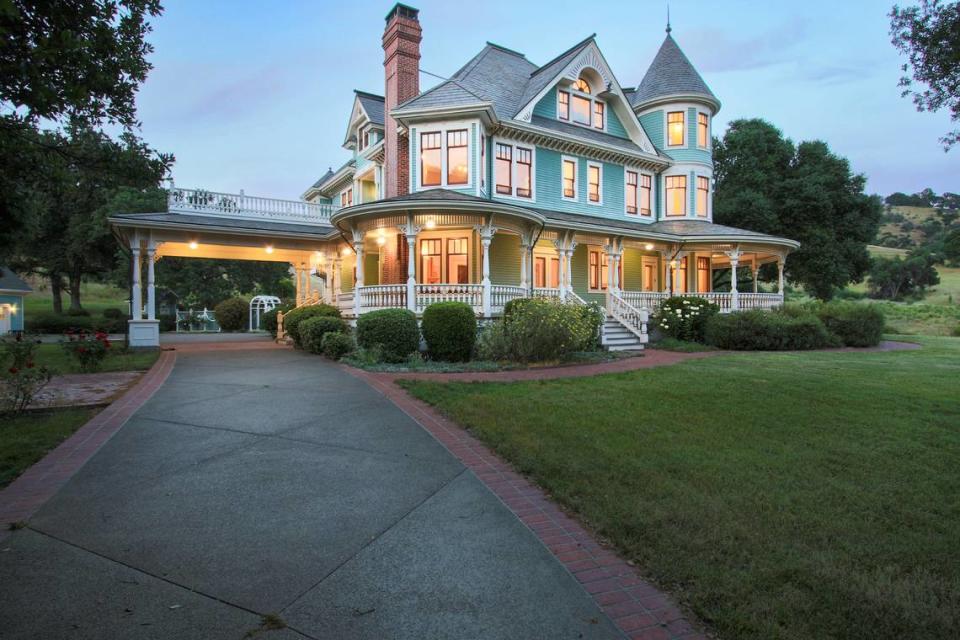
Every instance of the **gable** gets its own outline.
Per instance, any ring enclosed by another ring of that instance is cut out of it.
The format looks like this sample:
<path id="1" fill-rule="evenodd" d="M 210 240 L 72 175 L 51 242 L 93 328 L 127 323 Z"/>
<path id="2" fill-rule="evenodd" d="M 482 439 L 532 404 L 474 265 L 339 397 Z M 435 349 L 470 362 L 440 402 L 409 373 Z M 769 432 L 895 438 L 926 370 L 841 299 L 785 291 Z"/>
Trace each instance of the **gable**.
<path id="1" fill-rule="evenodd" d="M 608 103 L 610 116 L 614 116 L 624 135 L 645 152 L 656 154 L 655 148 L 638 121 L 630 103 L 595 42 L 591 38 L 585 45 L 559 60 L 550 63 L 552 77 L 546 82 L 541 78 L 537 78 L 537 84 L 544 87 L 531 96 L 529 89 L 514 119 L 523 122 L 531 122 L 535 111 L 539 108 L 538 115 L 543 115 L 543 110 L 550 108 L 542 102 L 546 96 L 555 95 L 556 87 L 573 84 L 587 68 L 598 76 L 607 90 L 599 95 Z M 554 106 L 553 117 L 557 117 Z"/>
<path id="2" fill-rule="evenodd" d="M 557 95 L 558 85 L 554 85 L 550 91 L 534 106 L 533 113 L 534 118 L 538 116 L 551 119 L 557 119 L 558 115 L 557 110 L 557 105 L 558 99 Z M 630 140 L 630 137 L 615 110 L 611 109 L 606 115 L 606 129 L 605 133 L 620 138 Z"/>

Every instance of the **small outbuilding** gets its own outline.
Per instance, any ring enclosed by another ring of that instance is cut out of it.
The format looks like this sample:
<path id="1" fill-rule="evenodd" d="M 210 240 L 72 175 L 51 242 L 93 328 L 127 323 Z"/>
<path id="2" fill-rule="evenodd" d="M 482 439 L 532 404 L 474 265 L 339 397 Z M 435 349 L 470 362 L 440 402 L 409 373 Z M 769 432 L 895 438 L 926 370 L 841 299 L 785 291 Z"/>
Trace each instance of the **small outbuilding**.
<path id="1" fill-rule="evenodd" d="M 0 265 L 0 336 L 13 332 L 22 332 L 24 328 L 24 306 L 23 301 L 25 296 L 32 292 L 32 288 L 11 270 L 4 266 Z"/>

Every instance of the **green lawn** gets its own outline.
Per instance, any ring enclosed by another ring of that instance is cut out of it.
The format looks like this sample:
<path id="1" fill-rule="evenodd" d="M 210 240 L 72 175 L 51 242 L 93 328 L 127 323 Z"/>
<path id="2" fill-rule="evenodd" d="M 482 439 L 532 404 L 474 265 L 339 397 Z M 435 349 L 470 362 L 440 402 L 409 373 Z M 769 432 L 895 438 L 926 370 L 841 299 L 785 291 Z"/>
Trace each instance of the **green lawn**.
<path id="1" fill-rule="evenodd" d="M 15 418 L 3 417 L 0 429 L 0 487 L 6 486 L 49 451 L 57 446 L 96 414 L 99 409 L 78 408 L 45 412 L 29 412 Z"/>
<path id="2" fill-rule="evenodd" d="M 680 365 L 591 378 L 519 383 L 403 383 L 413 395 L 438 406 L 529 475 L 691 608 L 724 638 L 814 638 L 885 639 L 960 637 L 960 392 L 960 339 L 923 337 L 921 351 L 877 353 L 847 352 L 733 354 L 686 362 Z"/>
<path id="3" fill-rule="evenodd" d="M 145 370 L 150 368 L 159 356 L 159 350 L 148 350 L 124 351 L 121 344 L 114 343 L 111 354 L 105 359 L 101 371 L 126 371 Z M 37 346 L 36 357 L 36 365 L 45 366 L 58 373 L 75 373 L 79 372 L 75 362 L 63 349 L 59 344 L 42 344 Z"/>
<path id="4" fill-rule="evenodd" d="M 81 306 L 95 315 L 100 315 L 105 308 L 116 308 L 127 312 L 129 294 L 126 290 L 112 285 L 97 283 L 86 283 L 81 283 Z M 52 297 L 48 289 L 36 291 L 25 297 L 24 304 L 26 318 L 33 312 L 53 312 Z M 65 293 L 62 297 L 65 310 L 70 307 L 69 295 Z"/>

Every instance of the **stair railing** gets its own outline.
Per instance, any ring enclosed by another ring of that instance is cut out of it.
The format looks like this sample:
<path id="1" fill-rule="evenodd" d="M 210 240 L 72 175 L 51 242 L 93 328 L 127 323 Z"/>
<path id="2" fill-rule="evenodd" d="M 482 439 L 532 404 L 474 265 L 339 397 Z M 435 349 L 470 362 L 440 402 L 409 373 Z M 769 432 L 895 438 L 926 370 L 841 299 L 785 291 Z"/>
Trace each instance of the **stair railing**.
<path id="1" fill-rule="evenodd" d="M 626 302 L 617 292 L 609 291 L 610 301 L 610 315 L 622 325 L 637 336 L 644 344 L 647 340 L 647 323 L 649 318 L 647 310 L 639 309 Z"/>

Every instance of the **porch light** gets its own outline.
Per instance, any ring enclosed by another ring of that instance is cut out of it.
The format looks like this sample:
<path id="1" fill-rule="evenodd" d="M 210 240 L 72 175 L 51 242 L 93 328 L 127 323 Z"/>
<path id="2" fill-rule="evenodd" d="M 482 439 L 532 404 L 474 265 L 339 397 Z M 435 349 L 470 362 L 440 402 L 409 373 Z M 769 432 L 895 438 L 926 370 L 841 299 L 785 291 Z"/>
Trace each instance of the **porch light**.
<path id="1" fill-rule="evenodd" d="M 14 316 L 17 312 L 17 305 L 13 304 L 9 306 L 10 313 Z"/>
<path id="2" fill-rule="evenodd" d="M 317 261 L 321 261 L 324 259 L 324 255 L 323 251 L 316 251 L 315 253 Z"/>
<path id="3" fill-rule="evenodd" d="M 647 243 L 644 248 L 648 251 L 652 251 L 654 249 L 654 245 L 651 243 Z"/>
<path id="4" fill-rule="evenodd" d="M 265 248 L 266 253 L 268 254 L 272 254 L 274 251 L 274 249 L 272 245 L 267 245 Z"/>
<path id="5" fill-rule="evenodd" d="M 344 247 L 342 251 L 342 255 L 345 257 L 350 255 L 351 251 L 352 250 L 348 247 Z"/>
<path id="6" fill-rule="evenodd" d="M 431 218 L 427 220 L 426 225 L 426 229 L 430 230 L 434 229 L 436 225 L 435 220 Z"/>
<path id="7" fill-rule="evenodd" d="M 386 242 L 386 240 L 385 236 L 381 235 L 382 236 L 378 236 L 376 241 L 379 246 L 383 246 Z"/>
<path id="8" fill-rule="evenodd" d="M 189 247 L 191 250 L 195 250 L 199 247 L 197 241 L 193 240 L 189 242 Z"/>

